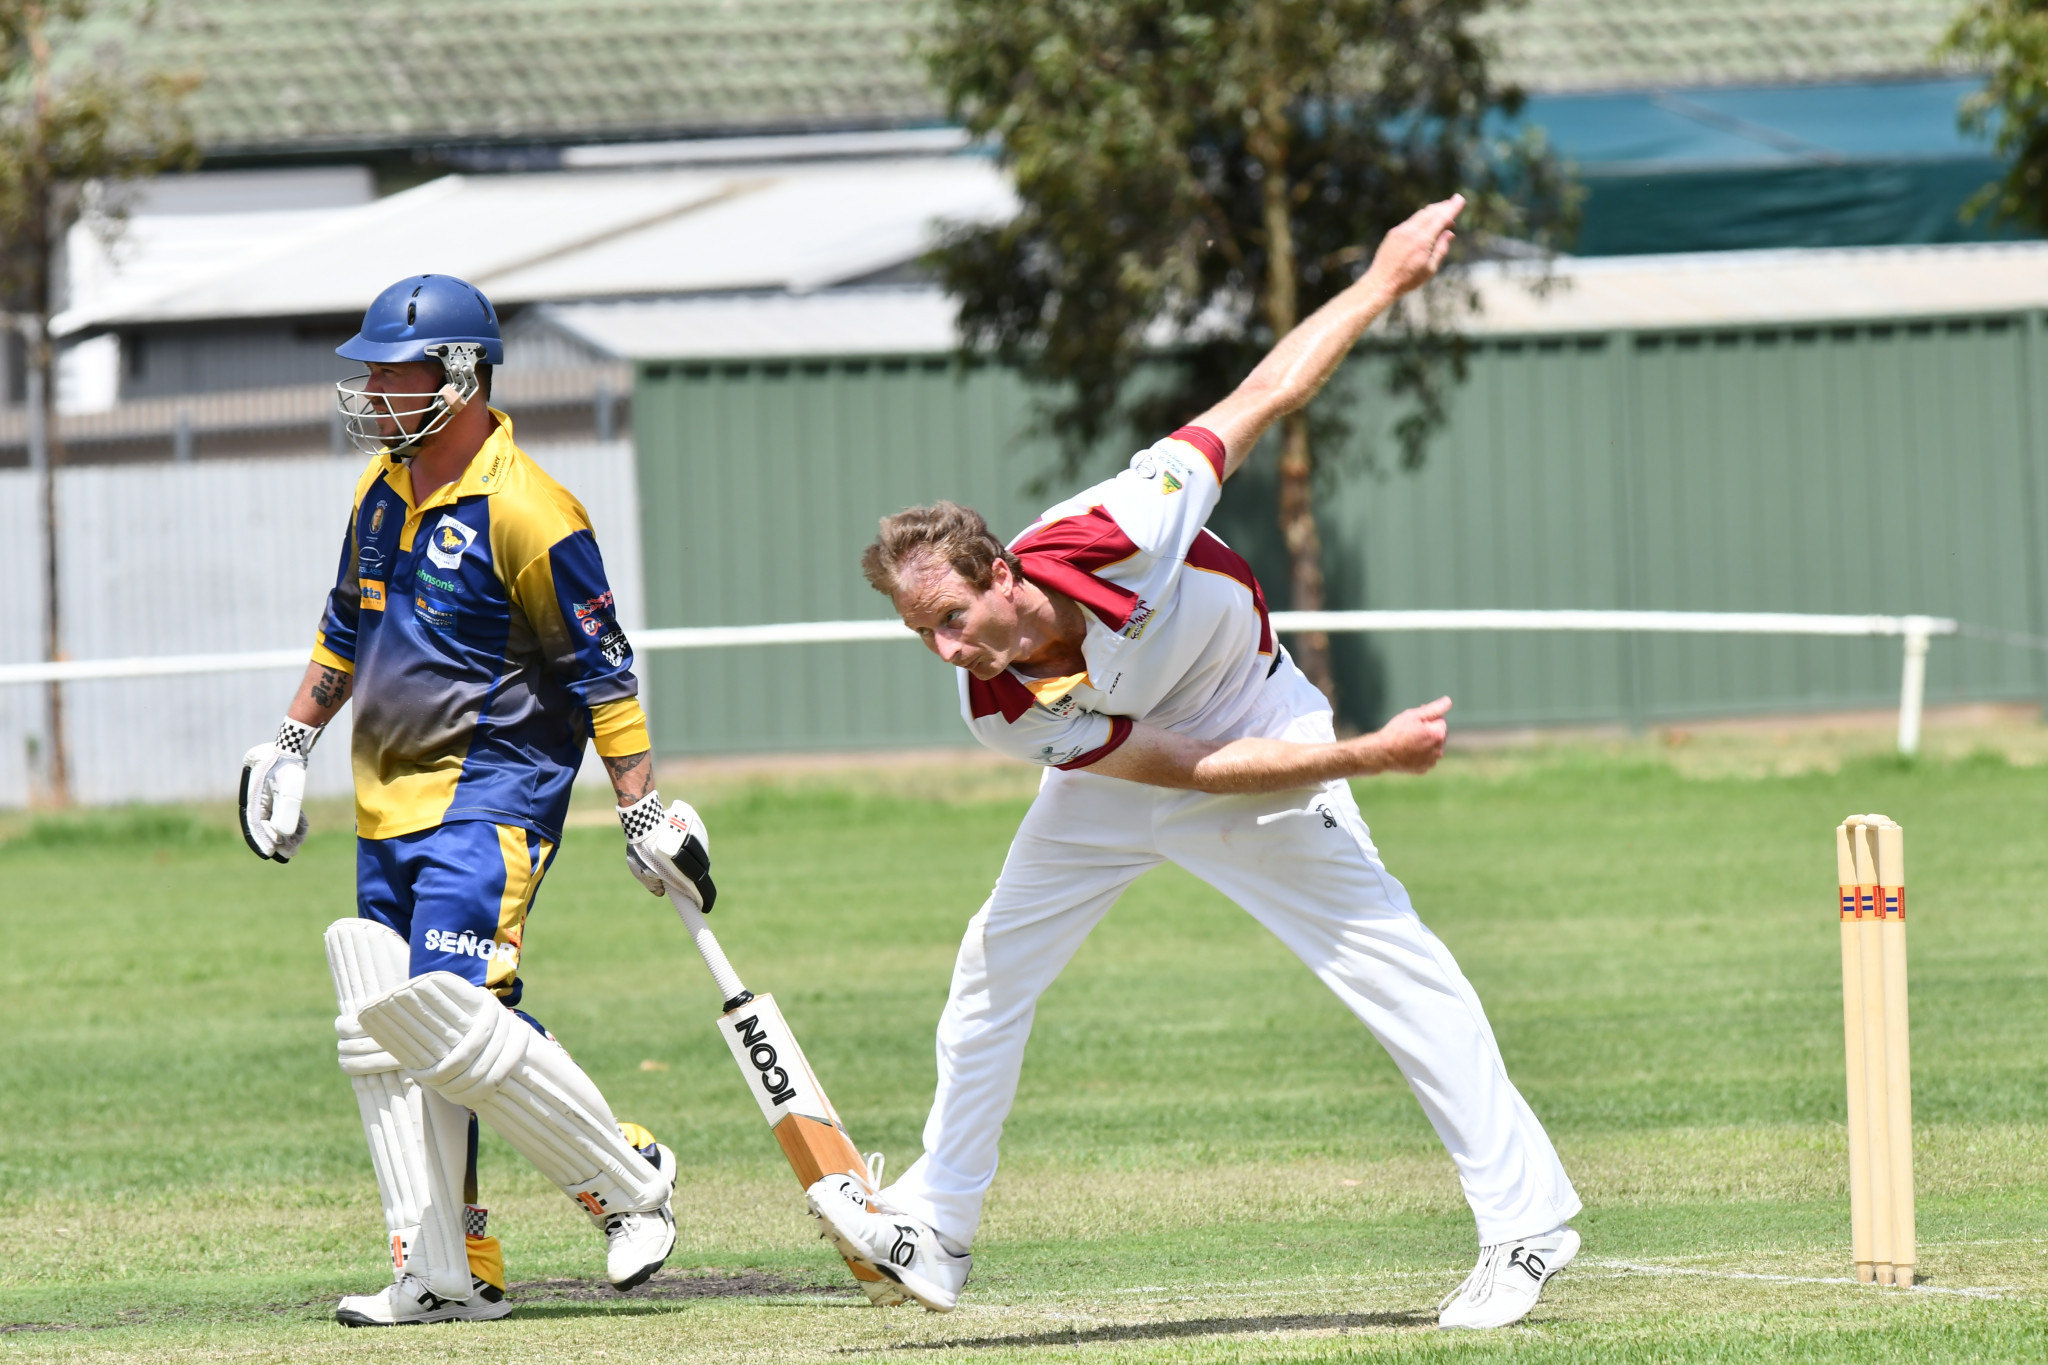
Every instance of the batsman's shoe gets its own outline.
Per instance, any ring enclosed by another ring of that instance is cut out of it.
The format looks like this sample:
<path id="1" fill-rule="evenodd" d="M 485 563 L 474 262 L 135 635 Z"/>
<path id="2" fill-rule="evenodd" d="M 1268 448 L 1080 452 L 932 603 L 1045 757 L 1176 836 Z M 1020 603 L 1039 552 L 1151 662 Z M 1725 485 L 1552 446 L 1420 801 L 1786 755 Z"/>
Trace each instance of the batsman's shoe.
<path id="1" fill-rule="evenodd" d="M 806 1193 L 808 1205 L 823 1226 L 822 1235 L 848 1260 L 872 1269 L 901 1287 L 908 1296 L 932 1312 L 952 1311 L 971 1269 L 971 1254 L 952 1252 L 943 1245 L 937 1232 L 922 1221 L 888 1208 L 855 1177 L 836 1173 L 810 1186 Z"/>
<path id="2" fill-rule="evenodd" d="M 1439 1328 L 1496 1328 L 1518 1322 L 1533 1309 L 1545 1285 L 1571 1262 L 1581 1246 L 1580 1235 L 1567 1225 L 1538 1236 L 1484 1246 L 1475 1267 L 1462 1284 L 1439 1304 Z"/>
<path id="3" fill-rule="evenodd" d="M 512 1306 L 496 1288 L 476 1281 L 477 1292 L 462 1301 L 441 1298 L 431 1293 L 417 1277 L 407 1274 L 378 1294 L 344 1296 L 337 1309 L 336 1320 L 347 1327 L 374 1327 L 460 1321 L 490 1321 L 506 1317 Z"/>
<path id="4" fill-rule="evenodd" d="M 663 1267 L 678 1238 L 672 1211 L 672 1191 L 676 1162 L 673 1152 L 655 1140 L 645 1128 L 628 1122 L 619 1127 L 636 1151 L 657 1169 L 671 1176 L 671 1195 L 653 1210 L 609 1214 L 598 1220 L 607 1242 L 607 1277 L 616 1291 L 624 1292 L 639 1286 Z"/>

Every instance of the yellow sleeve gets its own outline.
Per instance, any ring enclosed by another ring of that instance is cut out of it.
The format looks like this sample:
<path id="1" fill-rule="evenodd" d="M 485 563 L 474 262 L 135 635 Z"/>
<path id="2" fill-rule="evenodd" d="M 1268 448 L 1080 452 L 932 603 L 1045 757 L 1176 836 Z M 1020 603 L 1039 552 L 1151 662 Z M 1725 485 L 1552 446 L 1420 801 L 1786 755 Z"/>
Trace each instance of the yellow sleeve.
<path id="1" fill-rule="evenodd" d="M 326 648 L 324 631 L 316 634 L 316 643 L 311 653 L 312 662 L 353 675 L 354 665 Z"/>
<path id="2" fill-rule="evenodd" d="M 590 708 L 594 746 L 600 757 L 619 758 L 651 750 L 651 738 L 644 712 L 637 699 L 629 698 L 599 703 Z"/>

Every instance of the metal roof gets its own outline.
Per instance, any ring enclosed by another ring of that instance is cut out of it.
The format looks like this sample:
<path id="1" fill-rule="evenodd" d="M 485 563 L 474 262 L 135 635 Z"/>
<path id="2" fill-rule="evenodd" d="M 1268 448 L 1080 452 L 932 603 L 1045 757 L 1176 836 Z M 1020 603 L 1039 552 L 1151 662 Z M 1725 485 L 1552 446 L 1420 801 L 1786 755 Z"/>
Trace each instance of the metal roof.
<path id="1" fill-rule="evenodd" d="M 258 223 L 245 214 L 171 219 L 139 214 L 129 223 L 130 248 L 90 297 L 52 320 L 58 336 L 116 327 L 235 318 L 332 316 L 358 313 L 391 279 L 414 273 L 451 273 L 473 282 L 503 306 L 538 301 L 742 290 L 808 291 L 852 281 L 900 266 L 925 250 L 937 221 L 997 218 L 1015 212 L 1011 192 L 990 159 L 949 155 L 744 167 L 575 171 L 479 176 L 454 175 L 354 208 L 270 215 Z"/>
<path id="2" fill-rule="evenodd" d="M 1559 333 L 1676 328 L 1712 328 L 2019 312 L 2048 306 L 2048 242 L 1961 245 L 1757 251 L 1566 259 L 1556 263 L 1556 286 L 1540 296 L 1527 287 L 1538 273 L 1531 265 L 1482 265 L 1473 270 L 1484 312 L 1467 330 L 1479 334 Z"/>
<path id="3" fill-rule="evenodd" d="M 1675 329 L 1700 329 L 2009 313 L 2048 306 L 2048 242 L 1955 246 L 1734 252 L 1557 260 L 1546 291 L 1531 290 L 1543 271 L 1530 264 L 1483 264 L 1470 270 L 1483 310 L 1463 325 L 1469 335 L 1493 337 Z M 638 361 L 948 354 L 954 347 L 954 303 L 935 286 L 830 290 L 801 296 L 785 294 L 551 305 L 541 317 L 599 352 Z"/>
<path id="4" fill-rule="evenodd" d="M 701 360 L 839 355 L 940 355 L 955 348 L 955 303 L 935 286 L 920 285 L 832 290 L 805 295 L 733 295 L 693 299 L 548 305 L 541 318 L 605 354 L 633 360 Z"/>

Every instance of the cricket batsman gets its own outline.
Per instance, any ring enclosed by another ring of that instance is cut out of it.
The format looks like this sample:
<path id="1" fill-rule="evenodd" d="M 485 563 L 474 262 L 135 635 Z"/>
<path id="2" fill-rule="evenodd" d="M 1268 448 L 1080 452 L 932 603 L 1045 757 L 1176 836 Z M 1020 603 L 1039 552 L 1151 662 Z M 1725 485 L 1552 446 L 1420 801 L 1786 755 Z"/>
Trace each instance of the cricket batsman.
<path id="1" fill-rule="evenodd" d="M 1377 315 L 1437 274 L 1463 198 L 1430 205 L 1387 235 L 1365 275 L 1283 338 L 1226 400 L 1137 456 L 1120 474 L 1054 506 L 1006 546 L 972 510 L 946 502 L 889 515 L 862 560 L 866 576 L 938 656 L 959 669 L 964 719 L 984 745 L 1047 769 L 990 897 L 969 922 L 937 1033 L 938 1083 L 918 1162 L 872 1199 L 851 1176 L 826 1177 L 808 1190 L 809 1204 L 842 1254 L 890 1276 L 929 1310 L 952 1309 L 961 1290 L 1038 1000 L 1125 888 L 1148 869 L 1172 860 L 1229 896 L 1275 934 L 1357 1015 L 1397 1063 L 1456 1165 L 1482 1244 L 1476 1268 L 1440 1306 L 1441 1327 L 1497 1327 L 1522 1319 L 1581 1244 L 1568 1222 L 1582 1207 L 1543 1127 L 1510 1080 L 1477 994 L 1381 861 L 1345 779 L 1391 771 L 1427 773 L 1443 752 L 1448 697 L 1400 714 L 1375 734 L 1335 740 L 1330 705 L 1276 642 L 1261 589 L 1245 561 L 1204 527 L 1223 487 L 1275 420 L 1306 405 Z"/>
<path id="2" fill-rule="evenodd" d="M 339 1064 L 354 1086 L 389 1233 L 395 1282 L 379 1293 L 343 1297 L 336 1318 L 348 1327 L 497 1319 L 509 1312 L 501 1254 L 476 1193 L 476 1120 L 480 1117 L 586 1211 L 605 1237 L 608 1280 L 625 1291 L 660 1269 L 674 1244 L 674 1155 L 638 1125 L 622 1125 L 570 1054 L 520 1006 L 523 931 L 554 853 L 586 742 L 594 743 L 615 785 L 631 873 L 657 896 L 674 889 L 708 912 L 715 898 L 702 822 L 683 801 L 664 811 L 653 784 L 649 737 L 626 639 L 584 507 L 515 445 L 511 420 L 488 405 L 493 367 L 504 360 L 497 314 L 481 292 L 456 277 L 420 274 L 385 289 L 339 354 L 367 368 L 336 388 L 349 436 L 372 459 L 358 481 L 336 575 L 308 668 L 276 737 L 243 758 L 240 819 L 247 843 L 259 856 L 285 863 L 305 839 L 305 762 L 326 723 L 353 698 L 358 917 L 331 925 L 324 939 L 338 997 Z"/>

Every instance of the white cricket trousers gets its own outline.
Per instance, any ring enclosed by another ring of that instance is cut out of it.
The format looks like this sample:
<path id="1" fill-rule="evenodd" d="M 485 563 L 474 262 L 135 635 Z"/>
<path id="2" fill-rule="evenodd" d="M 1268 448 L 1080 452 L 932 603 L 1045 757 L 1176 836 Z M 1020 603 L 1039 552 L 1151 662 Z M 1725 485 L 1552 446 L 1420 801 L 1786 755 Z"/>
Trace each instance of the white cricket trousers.
<path id="1" fill-rule="evenodd" d="M 1231 898 L 1280 939 L 1350 1008 L 1392 1056 L 1455 1163 L 1483 1245 L 1544 1233 L 1573 1217 L 1582 1206 L 1542 1125 L 1509 1079 L 1481 1003 L 1444 945 L 1419 919 L 1403 886 L 1384 868 L 1346 783 L 1256 796 L 1217 796 L 1152 787 L 1086 773 L 1050 771 L 1015 838 L 993 893 L 968 925 L 937 1034 L 938 1085 L 919 1160 L 885 1192 L 888 1203 L 929 1223 L 960 1250 L 970 1246 L 997 1168 L 1000 1132 L 1012 1106 L 1037 1002 L 1126 887 L 1147 870 L 1171 860 Z M 1326 712 L 1288 724 L 1286 739 L 1330 738 Z"/>

